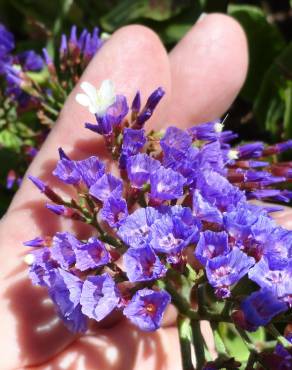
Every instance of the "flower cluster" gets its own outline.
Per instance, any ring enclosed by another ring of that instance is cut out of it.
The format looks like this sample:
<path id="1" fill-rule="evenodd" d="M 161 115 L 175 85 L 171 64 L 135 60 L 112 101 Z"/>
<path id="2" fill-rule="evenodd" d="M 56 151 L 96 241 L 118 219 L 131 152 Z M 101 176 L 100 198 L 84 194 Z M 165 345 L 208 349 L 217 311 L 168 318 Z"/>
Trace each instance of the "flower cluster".
<path id="1" fill-rule="evenodd" d="M 13 148 L 25 158 L 25 163 L 20 163 L 18 167 L 10 171 L 7 177 L 7 189 L 12 188 L 14 184 L 20 182 L 22 176 L 31 160 L 35 155 L 50 129 L 53 125 L 68 95 L 71 91 L 89 62 L 95 54 L 102 46 L 108 36 L 103 34 L 100 38 L 98 28 L 94 28 L 92 33 L 84 29 L 78 37 L 76 25 L 72 27 L 70 36 L 62 35 L 59 50 L 55 58 L 56 64 L 47 50 L 43 48 L 43 57 L 32 50 L 27 50 L 20 53 L 14 52 L 15 46 L 14 36 L 0 23 L 0 87 L 2 83 L 3 92 L 0 91 L 1 106 L 5 107 L 3 119 L 5 123 L 4 127 L 6 131 L 4 137 L 9 137 L 6 141 L 0 143 L 5 147 L 9 147 L 9 142 L 19 142 L 18 147 Z M 34 128 L 31 127 L 31 111 L 40 125 Z M 24 126 L 25 121 L 28 116 L 28 124 Z"/>
<path id="2" fill-rule="evenodd" d="M 233 321 L 239 327 L 251 331 L 268 324 L 275 316 L 284 317 L 292 303 L 292 232 L 277 225 L 270 216 L 271 212 L 279 210 L 278 206 L 260 206 L 250 203 L 248 199 L 262 199 L 286 201 L 291 200 L 291 192 L 275 188 L 275 184 L 287 182 L 291 179 L 291 168 L 268 162 L 269 157 L 292 147 L 292 141 L 267 147 L 262 143 L 243 144 L 233 148 L 229 142 L 236 136 L 233 132 L 223 130 L 223 124 L 219 121 L 203 123 L 185 131 L 172 126 L 161 132 L 146 132 L 144 125 L 165 93 L 162 88 L 155 89 L 142 108 L 140 93 L 136 94 L 130 107 L 125 96 L 116 94 L 112 81 L 105 80 L 99 90 L 86 81 L 81 84 L 82 91 L 75 98 L 94 115 L 96 122 L 84 124 L 86 128 L 104 137 L 105 145 L 119 169 L 119 177 L 108 172 L 106 166 L 99 158 L 94 156 L 81 160 L 73 160 L 60 148 L 60 158 L 53 173 L 59 180 L 76 189 L 76 197 L 66 201 L 40 179 L 30 176 L 33 183 L 51 200 L 46 207 L 54 213 L 93 225 L 94 233 L 88 240 L 79 240 L 70 232 L 59 232 L 52 237 L 42 235 L 24 244 L 34 249 L 25 257 L 30 266 L 29 274 L 34 284 L 45 286 L 65 324 L 74 331 L 85 331 L 87 318 L 100 321 L 115 310 L 122 311 L 125 316 L 142 330 L 153 331 L 160 327 L 163 314 L 172 299 L 182 314 L 192 317 L 202 313 L 201 319 L 211 317 L 217 302 L 229 303 L 222 320 Z M 198 311 L 191 298 L 195 293 L 199 299 L 202 292 L 206 299 L 199 303 L 205 307 Z M 189 289 L 184 286 L 187 280 Z"/>

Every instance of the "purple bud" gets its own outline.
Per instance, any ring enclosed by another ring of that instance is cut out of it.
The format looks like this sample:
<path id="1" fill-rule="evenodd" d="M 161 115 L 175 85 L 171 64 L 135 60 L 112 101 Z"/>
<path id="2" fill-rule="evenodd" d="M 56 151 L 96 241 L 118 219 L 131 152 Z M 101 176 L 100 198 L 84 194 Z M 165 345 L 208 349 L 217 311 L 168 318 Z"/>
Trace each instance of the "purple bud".
<path id="1" fill-rule="evenodd" d="M 24 246 L 35 247 L 41 247 L 45 245 L 45 240 L 41 237 L 37 237 L 33 239 L 28 241 L 24 242 L 23 243 Z"/>
<path id="2" fill-rule="evenodd" d="M 70 160 L 70 159 L 66 154 L 62 148 L 60 148 L 62 147 L 58 148 L 59 156 L 61 160 L 63 159 Z"/>
<path id="3" fill-rule="evenodd" d="M 46 191 L 47 187 L 47 185 L 45 185 L 45 183 L 38 178 L 31 175 L 28 176 L 28 177 L 39 190 L 43 193 Z"/>
<path id="4" fill-rule="evenodd" d="M 136 122 L 137 126 L 142 126 L 152 115 L 154 110 L 161 99 L 164 95 L 165 91 L 160 87 L 154 91 L 149 97 L 144 108 L 137 118 Z"/>
<path id="5" fill-rule="evenodd" d="M 47 203 L 45 207 L 54 213 L 58 215 L 63 215 L 65 213 L 66 209 L 66 207 L 62 205 L 58 205 L 52 204 Z"/>
<path id="6" fill-rule="evenodd" d="M 72 49 L 76 49 L 74 48 L 78 47 L 77 34 L 77 29 L 76 25 L 74 25 L 71 27 L 71 31 L 69 41 L 69 47 Z"/>
<path id="7" fill-rule="evenodd" d="M 11 189 L 13 186 L 15 182 L 16 178 L 16 174 L 14 170 L 10 170 L 7 176 L 6 183 L 6 187 L 7 189 Z"/>
<path id="8" fill-rule="evenodd" d="M 61 38 L 60 51 L 60 55 L 62 59 L 67 53 L 68 48 L 67 39 L 67 38 L 65 34 L 62 34 Z"/>
<path id="9" fill-rule="evenodd" d="M 45 63 L 49 66 L 53 64 L 52 58 L 51 57 L 48 53 L 47 49 L 45 48 L 43 48 L 42 51 L 43 51 L 43 55 L 45 60 Z"/>
<path id="10" fill-rule="evenodd" d="M 138 90 L 133 100 L 131 107 L 132 112 L 138 114 L 141 108 L 141 98 L 140 93 Z"/>

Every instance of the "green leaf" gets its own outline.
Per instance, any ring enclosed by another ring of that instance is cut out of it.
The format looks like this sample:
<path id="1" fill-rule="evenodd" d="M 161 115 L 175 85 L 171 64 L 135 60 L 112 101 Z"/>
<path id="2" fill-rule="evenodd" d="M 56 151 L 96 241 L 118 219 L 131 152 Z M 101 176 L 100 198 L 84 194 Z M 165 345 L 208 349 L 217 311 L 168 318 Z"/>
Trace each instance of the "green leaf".
<path id="1" fill-rule="evenodd" d="M 254 112 L 258 123 L 268 131 L 275 140 L 280 138 L 284 129 L 286 138 L 291 137 L 291 108 L 290 93 L 291 85 L 288 80 L 291 79 L 292 63 L 292 41 L 275 60 L 272 65 L 266 73 L 257 96 L 254 103 Z"/>
<path id="2" fill-rule="evenodd" d="M 281 34 L 275 25 L 270 24 L 267 20 L 265 14 L 261 8 L 255 6 L 245 5 L 228 5 L 228 13 L 240 22 L 246 33 L 248 41 L 249 49 L 250 62 L 248 74 L 246 82 L 241 93 L 244 98 L 249 101 L 253 101 L 257 94 L 264 77 L 265 73 L 272 63 L 277 55 L 282 51 L 285 46 L 285 42 Z"/>
<path id="3" fill-rule="evenodd" d="M 18 136 L 17 134 L 13 133 L 7 129 L 5 129 L 0 132 L 0 147 L 1 145 L 6 148 L 15 150 L 15 151 L 19 152 L 21 144 L 21 140 Z"/>
<path id="4" fill-rule="evenodd" d="M 137 19 L 141 18 L 145 18 L 157 21 L 164 21 L 172 17 L 177 14 L 188 5 L 189 5 L 189 1 L 183 1 L 179 2 L 172 0 L 150 1 L 152 0 L 139 0 L 135 1 L 129 0 L 122 0 L 108 13 L 102 17 L 100 21 L 103 28 L 108 32 L 112 32 L 119 27 L 132 22 Z"/>
<path id="5" fill-rule="evenodd" d="M 249 351 L 247 347 L 244 342 L 235 330 L 233 325 L 225 323 L 220 323 L 219 325 L 219 329 L 220 335 L 230 356 L 241 362 L 246 361 L 249 355 Z"/>
<path id="6" fill-rule="evenodd" d="M 284 125 L 285 135 L 287 139 L 292 137 L 292 84 L 290 80 L 288 84 L 287 82 L 287 87 L 284 92 L 285 109 L 284 116 Z"/>

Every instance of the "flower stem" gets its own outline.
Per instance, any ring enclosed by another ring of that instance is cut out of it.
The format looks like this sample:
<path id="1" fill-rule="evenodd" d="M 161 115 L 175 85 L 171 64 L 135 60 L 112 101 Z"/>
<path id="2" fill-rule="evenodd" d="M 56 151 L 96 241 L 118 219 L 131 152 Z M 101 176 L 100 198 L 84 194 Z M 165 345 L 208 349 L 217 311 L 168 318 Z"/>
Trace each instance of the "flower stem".
<path id="1" fill-rule="evenodd" d="M 214 339 L 216 350 L 219 356 L 222 355 L 227 356 L 228 354 L 228 352 L 222 339 L 220 333 L 218 329 L 218 322 L 211 322 L 212 332 L 213 330 Z"/>
<path id="2" fill-rule="evenodd" d="M 182 362 L 182 369 L 185 370 L 194 370 L 193 363 L 192 365 L 191 350 L 191 333 L 190 322 L 189 318 L 185 317 L 186 316 L 179 315 L 177 319 L 177 323 L 179 335 L 180 346 Z"/>
<path id="3" fill-rule="evenodd" d="M 291 348 L 292 346 L 290 342 L 283 336 L 281 335 L 273 324 L 269 324 L 267 327 L 267 329 L 272 336 L 285 348 Z"/>
<path id="4" fill-rule="evenodd" d="M 257 359 L 257 353 L 253 351 L 250 351 L 250 352 L 247 363 L 245 369 L 246 370 L 253 370 L 254 368 L 254 364 L 256 363 Z"/>
<path id="5" fill-rule="evenodd" d="M 200 326 L 200 322 L 196 320 L 191 320 L 192 337 L 193 341 L 194 349 L 196 357 L 196 362 L 197 364 L 196 369 L 199 370 L 203 369 L 203 367 L 206 361 L 205 354 L 204 343 L 204 339 L 201 332 Z"/>

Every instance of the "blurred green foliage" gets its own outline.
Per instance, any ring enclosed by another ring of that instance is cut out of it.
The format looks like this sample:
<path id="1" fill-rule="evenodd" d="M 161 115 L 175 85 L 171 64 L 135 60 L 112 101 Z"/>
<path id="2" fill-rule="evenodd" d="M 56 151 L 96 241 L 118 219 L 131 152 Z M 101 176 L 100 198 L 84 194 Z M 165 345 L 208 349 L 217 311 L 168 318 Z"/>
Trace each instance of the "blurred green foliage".
<path id="1" fill-rule="evenodd" d="M 196 21 L 202 12 L 221 12 L 226 13 L 238 20 L 244 29 L 248 38 L 250 57 L 249 71 L 246 82 L 238 98 L 231 109 L 231 113 L 227 122 L 227 127 L 239 132 L 244 139 L 262 139 L 273 142 L 292 137 L 292 0 L 259 0 L 247 1 L 233 0 L 110 0 L 103 1 L 95 0 L 54 0 L 50 1 L 30 0 L 0 0 L 0 20 L 15 34 L 18 52 L 29 48 L 39 51 L 45 44 L 52 54 L 55 46 L 59 44 L 61 33 L 68 33 L 72 24 L 76 24 L 80 29 L 85 27 L 91 29 L 96 25 L 100 26 L 103 31 L 111 33 L 121 26 L 132 23 L 139 23 L 150 27 L 158 33 L 168 50 L 173 47 Z M 18 160 L 13 157 L 13 152 L 8 149 L 1 152 L 0 159 L 2 164 L 1 177 L 8 167 Z M 5 129 L 0 132 L 0 144 L 5 140 L 10 140 L 11 147 L 17 145 L 17 131 L 22 128 L 18 126 L 15 130 L 15 135 L 9 138 L 5 137 Z"/>

